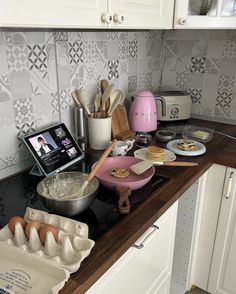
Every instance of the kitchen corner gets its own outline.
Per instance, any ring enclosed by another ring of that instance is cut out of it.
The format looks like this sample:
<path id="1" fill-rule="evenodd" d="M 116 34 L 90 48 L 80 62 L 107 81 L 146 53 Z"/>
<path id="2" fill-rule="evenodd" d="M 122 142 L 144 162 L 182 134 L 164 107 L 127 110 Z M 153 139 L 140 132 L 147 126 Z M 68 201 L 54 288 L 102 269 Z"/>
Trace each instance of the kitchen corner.
<path id="1" fill-rule="evenodd" d="M 211 294 L 236 294 L 235 268 L 236 260 L 236 71 L 236 0 L 123 0 L 85 0 L 32 1 L 1 0 L 0 5 L 0 134 L 0 260 L 0 293 L 13 294 L 15 287 L 32 289 L 30 293 L 22 290 L 25 294 L 57 293 L 64 294 L 181 294 L 194 293 L 195 286 Z M 37 276 L 37 271 L 41 266 L 43 275 Z"/>

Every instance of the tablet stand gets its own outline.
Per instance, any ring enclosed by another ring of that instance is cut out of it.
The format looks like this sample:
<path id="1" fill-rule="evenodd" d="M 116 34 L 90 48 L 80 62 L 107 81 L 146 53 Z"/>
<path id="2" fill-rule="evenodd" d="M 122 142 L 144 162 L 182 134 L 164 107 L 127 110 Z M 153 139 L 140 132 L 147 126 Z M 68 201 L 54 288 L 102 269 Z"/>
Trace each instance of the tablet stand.
<path id="1" fill-rule="evenodd" d="M 36 163 L 31 169 L 29 173 L 30 174 L 36 176 L 45 176 L 42 170 L 38 164 Z"/>

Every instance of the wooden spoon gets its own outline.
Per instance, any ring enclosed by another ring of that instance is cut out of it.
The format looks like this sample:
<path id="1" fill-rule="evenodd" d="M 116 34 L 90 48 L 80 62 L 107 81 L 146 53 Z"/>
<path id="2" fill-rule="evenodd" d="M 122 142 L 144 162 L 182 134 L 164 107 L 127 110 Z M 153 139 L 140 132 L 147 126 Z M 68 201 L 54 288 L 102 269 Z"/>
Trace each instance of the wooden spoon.
<path id="1" fill-rule="evenodd" d="M 98 94 L 96 94 L 94 101 L 94 117 L 96 118 L 98 117 L 98 113 L 101 101 L 101 96 Z"/>
<path id="2" fill-rule="evenodd" d="M 82 197 L 86 188 L 89 183 L 93 178 L 102 165 L 105 160 L 110 153 L 112 149 L 117 142 L 117 141 L 115 138 L 109 146 L 108 146 L 99 159 L 94 167 L 88 175 L 84 182 L 78 191 L 74 194 L 70 195 L 60 198 L 60 200 L 63 200 L 67 198 L 72 198 L 70 199 Z"/>
<path id="3" fill-rule="evenodd" d="M 113 113 L 117 106 L 117 105 L 121 104 L 124 100 L 125 95 L 123 91 L 116 89 L 118 90 L 114 90 L 111 95 L 112 99 L 111 97 L 112 102 L 107 113 L 109 115 L 107 116 L 112 116 Z"/>
<path id="4" fill-rule="evenodd" d="M 106 117 L 105 106 L 106 108 L 106 101 L 109 99 L 112 92 L 115 86 L 116 85 L 112 84 L 108 86 L 103 94 L 101 103 L 101 107 L 100 111 L 102 112 L 102 116 L 105 117 Z"/>

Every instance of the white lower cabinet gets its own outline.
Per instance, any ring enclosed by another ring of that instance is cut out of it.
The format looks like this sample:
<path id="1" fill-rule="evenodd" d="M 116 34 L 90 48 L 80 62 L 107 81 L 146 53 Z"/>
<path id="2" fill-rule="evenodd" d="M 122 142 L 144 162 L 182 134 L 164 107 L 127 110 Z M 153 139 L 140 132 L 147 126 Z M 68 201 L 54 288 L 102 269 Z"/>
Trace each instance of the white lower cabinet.
<path id="1" fill-rule="evenodd" d="M 236 280 L 235 276 L 236 270 L 236 169 L 228 168 L 218 165 L 214 165 L 208 172 L 205 191 L 201 202 L 201 212 L 198 217 L 199 229 L 197 235 L 196 245 L 193 254 L 195 257 L 192 270 L 193 274 L 192 284 L 212 294 L 236 294 Z"/>
<path id="2" fill-rule="evenodd" d="M 134 294 L 169 294 L 170 282 L 171 275 L 176 223 L 177 209 L 177 202 L 169 208 L 161 218 L 143 234 L 141 238 L 130 248 L 86 293 L 89 294 Z"/>
<path id="3" fill-rule="evenodd" d="M 236 169 L 227 168 L 222 198 L 216 235 L 211 267 L 210 272 L 209 280 L 208 291 L 213 294 L 236 294 Z"/>

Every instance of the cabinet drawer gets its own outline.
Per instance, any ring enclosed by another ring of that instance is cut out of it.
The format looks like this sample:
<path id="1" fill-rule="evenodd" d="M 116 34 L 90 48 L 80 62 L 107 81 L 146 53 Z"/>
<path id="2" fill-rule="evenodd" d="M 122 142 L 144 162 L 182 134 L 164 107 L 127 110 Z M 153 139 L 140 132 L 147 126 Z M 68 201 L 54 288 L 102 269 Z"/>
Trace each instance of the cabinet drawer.
<path id="1" fill-rule="evenodd" d="M 95 283 L 93 287 L 88 290 L 87 294 L 97 293 L 95 294 L 108 294 L 133 293 L 137 294 L 152 293 L 161 293 L 157 291 L 159 287 L 170 274 L 171 270 L 173 253 L 173 249 L 175 234 L 175 229 L 177 209 L 177 205 L 175 203 L 155 224 L 156 227 L 150 227 L 135 244 L 139 249 L 132 247 Z"/>

